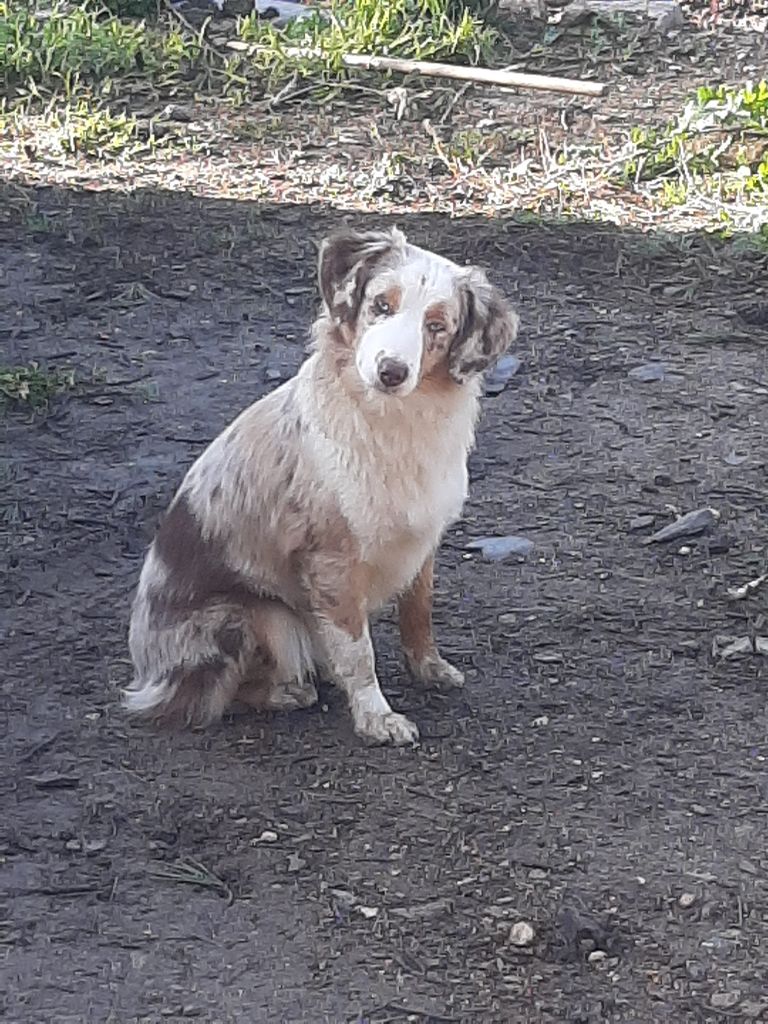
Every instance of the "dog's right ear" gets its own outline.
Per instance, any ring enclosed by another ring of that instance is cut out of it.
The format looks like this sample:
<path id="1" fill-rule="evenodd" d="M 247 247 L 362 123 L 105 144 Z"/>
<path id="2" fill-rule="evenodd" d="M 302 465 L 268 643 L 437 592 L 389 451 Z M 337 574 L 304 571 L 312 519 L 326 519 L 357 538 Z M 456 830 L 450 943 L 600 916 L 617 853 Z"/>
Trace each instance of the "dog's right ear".
<path id="1" fill-rule="evenodd" d="M 319 255 L 319 284 L 322 297 L 328 312 L 334 320 L 354 324 L 358 316 L 366 285 L 378 264 L 387 256 L 406 247 L 406 236 L 396 228 L 389 231 L 376 231 L 358 232 L 351 230 L 343 230 L 328 237 L 321 243 Z"/>

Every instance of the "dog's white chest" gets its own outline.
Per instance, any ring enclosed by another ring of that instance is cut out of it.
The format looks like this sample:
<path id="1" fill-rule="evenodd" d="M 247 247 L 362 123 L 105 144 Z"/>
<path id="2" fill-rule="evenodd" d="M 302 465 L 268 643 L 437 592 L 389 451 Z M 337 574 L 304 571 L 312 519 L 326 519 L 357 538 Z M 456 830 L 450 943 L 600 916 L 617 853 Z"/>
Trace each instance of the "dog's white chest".
<path id="1" fill-rule="evenodd" d="M 412 459 L 410 476 L 400 475 L 396 467 L 386 467 L 391 471 L 380 477 L 369 477 L 354 499 L 347 505 L 346 514 L 361 546 L 362 557 L 371 570 L 371 592 L 368 600 L 372 610 L 408 586 L 439 542 L 444 531 L 460 514 L 467 495 L 466 453 L 460 449 L 429 461 Z"/>

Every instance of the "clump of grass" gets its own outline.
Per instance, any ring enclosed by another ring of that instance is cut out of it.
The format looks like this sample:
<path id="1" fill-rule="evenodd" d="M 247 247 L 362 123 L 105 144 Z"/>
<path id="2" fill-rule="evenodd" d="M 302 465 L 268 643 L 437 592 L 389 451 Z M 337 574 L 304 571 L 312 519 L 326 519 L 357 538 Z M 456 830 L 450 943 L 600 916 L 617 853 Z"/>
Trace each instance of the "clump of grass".
<path id="1" fill-rule="evenodd" d="M 25 405 L 35 411 L 47 410 L 51 398 L 75 387 L 74 370 L 42 370 L 37 363 L 33 362 L 26 366 L 0 367 L 0 404 L 5 405 L 10 404 Z"/>
<path id="2" fill-rule="evenodd" d="M 634 152 L 624 165 L 624 176 L 637 182 L 665 179 L 689 184 L 695 177 L 720 176 L 721 184 L 747 192 L 768 192 L 768 81 L 764 80 L 738 89 L 724 85 L 700 88 L 677 120 L 661 129 L 634 129 L 631 136 Z"/>
<path id="3" fill-rule="evenodd" d="M 87 5 L 70 9 L 57 2 L 46 12 L 36 10 L 30 6 L 17 6 L 0 0 L 0 73 L 7 87 L 19 84 L 58 84 L 69 94 L 80 79 L 99 80 L 108 76 L 124 74 L 142 66 L 147 48 L 146 31 L 143 23 L 124 22 Z"/>
<path id="4" fill-rule="evenodd" d="M 386 4 L 376 0 L 332 0 L 327 8 L 278 28 L 251 15 L 241 20 L 238 30 L 242 41 L 254 45 L 253 59 L 274 82 L 295 77 L 328 81 L 344 78 L 347 74 L 342 56 L 347 53 L 364 53 L 422 59 L 449 59 L 471 64 L 489 59 L 498 41 L 498 34 L 464 5 L 457 5 L 451 0 L 390 0 Z M 289 51 L 299 48 L 300 56 Z"/>
<path id="5" fill-rule="evenodd" d="M 0 0 L 0 83 L 7 93 L 36 98 L 52 94 L 70 98 L 97 84 L 103 94 L 110 91 L 113 80 L 135 75 L 144 80 L 157 79 L 181 70 L 199 58 L 202 48 L 198 39 L 184 36 L 176 29 L 162 29 L 158 26 L 148 26 L 146 22 L 112 16 L 107 8 L 89 0 L 75 7 L 57 0 L 49 8 L 37 7 L 34 2 L 21 6 Z"/>

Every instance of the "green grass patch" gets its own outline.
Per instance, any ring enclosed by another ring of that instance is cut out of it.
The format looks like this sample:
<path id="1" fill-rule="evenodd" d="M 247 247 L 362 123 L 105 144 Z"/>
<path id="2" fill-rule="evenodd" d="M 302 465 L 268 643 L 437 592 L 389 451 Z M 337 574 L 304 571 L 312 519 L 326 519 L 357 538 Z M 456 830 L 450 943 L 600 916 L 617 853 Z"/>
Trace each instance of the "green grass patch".
<path id="1" fill-rule="evenodd" d="M 744 193 L 768 193 L 768 80 L 738 88 L 724 85 L 700 88 L 679 117 L 661 129 L 634 129 L 631 136 L 634 152 L 624 165 L 624 178 L 638 182 L 660 179 L 686 186 L 706 178 L 716 178 L 719 186 Z"/>
<path id="2" fill-rule="evenodd" d="M 46 411 L 52 397 L 72 389 L 75 384 L 73 370 L 42 370 L 37 363 L 33 362 L 26 366 L 0 367 L 0 404 L 5 405 L 11 404 L 28 406 L 34 411 Z"/>
<path id="3" fill-rule="evenodd" d="M 346 78 L 348 74 L 342 60 L 344 53 L 360 53 L 472 64 L 481 63 L 490 59 L 499 40 L 497 32 L 471 11 L 469 5 L 459 5 L 450 0 L 394 0 L 384 3 L 379 0 L 333 0 L 327 8 L 278 28 L 252 14 L 243 18 L 238 26 L 241 41 L 253 45 L 252 59 L 269 77 L 273 84 L 295 77 L 328 82 Z M 298 48 L 302 53 L 298 56 L 290 51 Z"/>
<path id="4" fill-rule="evenodd" d="M 100 3 L 87 2 L 74 7 L 57 0 L 47 9 L 31 4 L 23 6 L 0 0 L 0 83 L 6 95 L 17 100 L 38 99 L 55 95 L 71 98 L 97 86 L 103 95 L 112 91 L 113 81 L 133 77 L 141 85 L 181 70 L 196 62 L 201 54 L 200 40 L 171 26 L 149 25 L 144 21 L 116 17 Z"/>

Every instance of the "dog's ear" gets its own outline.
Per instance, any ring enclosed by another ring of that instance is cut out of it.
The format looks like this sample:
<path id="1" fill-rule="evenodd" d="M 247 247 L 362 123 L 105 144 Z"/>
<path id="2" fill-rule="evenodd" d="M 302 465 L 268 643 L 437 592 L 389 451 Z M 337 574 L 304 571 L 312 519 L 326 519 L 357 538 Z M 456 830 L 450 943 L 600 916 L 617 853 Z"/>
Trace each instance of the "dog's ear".
<path id="1" fill-rule="evenodd" d="M 449 351 L 449 373 L 457 383 L 462 383 L 487 369 L 504 353 L 517 335 L 519 319 L 500 293 L 488 280 L 484 272 L 474 266 L 466 271 L 459 286 L 461 310 L 459 325 Z"/>
<path id="2" fill-rule="evenodd" d="M 320 292 L 329 313 L 333 319 L 354 323 L 358 315 L 366 284 L 378 264 L 387 256 L 405 247 L 406 239 L 403 233 L 396 229 L 388 231 L 376 231 L 358 232 L 351 230 L 343 230 L 328 237 L 321 243 L 318 269 Z"/>

